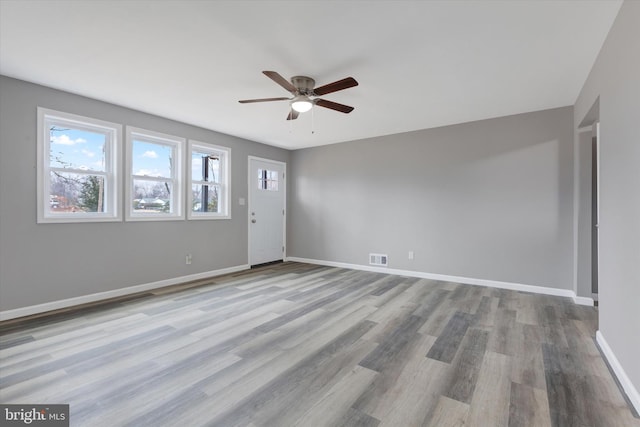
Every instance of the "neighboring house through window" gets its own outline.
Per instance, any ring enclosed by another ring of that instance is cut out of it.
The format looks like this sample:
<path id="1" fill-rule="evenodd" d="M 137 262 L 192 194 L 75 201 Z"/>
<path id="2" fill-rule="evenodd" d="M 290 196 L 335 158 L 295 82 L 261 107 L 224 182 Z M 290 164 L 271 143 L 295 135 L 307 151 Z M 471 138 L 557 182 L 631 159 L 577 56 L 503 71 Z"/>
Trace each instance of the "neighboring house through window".
<path id="1" fill-rule="evenodd" d="M 37 113 L 38 130 L 37 141 L 38 206 L 37 217 L 38 223 L 115 221 L 121 220 L 120 209 L 118 202 L 120 183 L 117 160 L 120 151 L 122 130 L 121 125 L 67 113 L 60 112 L 39 107 Z"/>
<path id="2" fill-rule="evenodd" d="M 182 159 L 185 142 L 182 138 L 127 126 L 127 180 L 125 196 L 126 219 L 134 221 L 141 220 L 167 220 L 184 219 L 183 206 L 184 202 L 181 177 L 182 173 Z"/>

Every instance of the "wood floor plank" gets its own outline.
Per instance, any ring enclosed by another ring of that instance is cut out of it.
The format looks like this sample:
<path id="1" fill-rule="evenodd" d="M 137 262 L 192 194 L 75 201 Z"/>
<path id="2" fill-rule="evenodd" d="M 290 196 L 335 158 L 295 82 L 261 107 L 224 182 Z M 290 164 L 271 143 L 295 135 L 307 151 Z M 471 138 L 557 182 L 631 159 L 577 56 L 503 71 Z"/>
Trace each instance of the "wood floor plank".
<path id="1" fill-rule="evenodd" d="M 304 346 L 310 339 L 317 343 L 324 342 L 332 337 L 340 328 L 357 323 L 365 319 L 370 321 L 369 316 L 375 309 L 370 306 L 365 306 L 356 305 L 336 312 L 332 312 L 330 317 L 322 317 L 323 323 L 315 329 L 309 329 L 309 325 L 300 325 L 295 321 L 291 322 L 287 325 L 278 329 L 285 334 L 283 339 L 278 342 L 278 346 L 285 350 L 290 350 L 295 349 L 299 346 Z M 369 334 L 367 333 L 363 339 Z"/>
<path id="2" fill-rule="evenodd" d="M 349 408 L 348 412 L 338 421 L 336 425 L 346 427 L 376 427 L 380 425 L 380 421 L 373 417 L 358 410 L 353 408 Z"/>
<path id="3" fill-rule="evenodd" d="M 401 408 L 405 408 L 403 399 L 398 396 L 408 393 L 412 393 L 420 399 L 420 407 L 411 409 L 427 412 L 434 403 L 431 394 L 440 394 L 440 389 L 448 374 L 448 370 L 442 368 L 449 365 L 424 357 L 425 352 L 435 342 L 435 337 L 419 335 L 415 339 L 402 349 L 398 354 L 394 362 L 387 365 L 374 380 L 370 387 L 358 398 L 353 407 L 383 422 L 388 423 L 388 418 L 407 417 Z M 422 418 L 426 414 L 421 412 Z"/>
<path id="4" fill-rule="evenodd" d="M 441 395 L 437 404 L 429 418 L 424 425 L 427 427 L 457 427 L 464 426 L 468 415 L 469 405 Z"/>
<path id="5" fill-rule="evenodd" d="M 586 415 L 586 400 L 579 397 L 587 391 L 587 386 L 584 374 L 580 372 L 580 368 L 575 364 L 575 360 L 572 356 L 571 351 L 563 346 L 557 346 L 546 343 L 542 345 L 546 378 L 548 398 L 553 425 L 562 425 L 572 419 L 579 425 L 588 425 L 590 421 L 583 419 Z"/>
<path id="6" fill-rule="evenodd" d="M 448 363 L 453 359 L 469 327 L 473 321 L 473 316 L 467 313 L 461 312 L 455 312 L 450 319 L 443 331 L 429 351 L 426 356 L 430 358 Z"/>
<path id="7" fill-rule="evenodd" d="M 375 290 L 373 290 L 370 294 L 374 296 L 380 296 L 396 287 L 400 284 L 406 281 L 407 279 L 406 277 L 398 276 L 392 276 L 390 277 L 382 278 Z"/>
<path id="8" fill-rule="evenodd" d="M 516 321 L 520 323 L 534 325 L 539 325 L 538 312 L 535 308 L 538 304 L 539 298 L 532 294 L 524 293 L 520 293 L 517 300 L 516 305 Z"/>
<path id="9" fill-rule="evenodd" d="M 538 312 L 538 316 L 541 320 L 544 333 L 545 341 L 550 344 L 559 345 L 565 347 L 570 346 L 564 333 L 562 318 L 558 315 L 558 310 L 555 305 L 548 304 L 548 305 L 539 306 L 535 307 Z"/>
<path id="10" fill-rule="evenodd" d="M 412 315 L 406 317 L 391 333 L 386 336 L 384 340 L 380 341 L 378 346 L 363 359 L 359 363 L 359 365 L 378 372 L 382 371 L 391 363 L 393 363 L 397 356 L 410 342 L 416 338 L 417 331 L 424 322 L 424 319 Z"/>
<path id="11" fill-rule="evenodd" d="M 417 309 L 412 313 L 416 316 L 421 317 L 427 319 L 431 317 L 432 315 L 445 300 L 449 297 L 450 293 L 449 291 L 441 289 L 437 289 L 432 287 L 428 294 L 428 298 L 422 298 L 418 301 L 419 305 Z"/>
<path id="12" fill-rule="evenodd" d="M 270 420 L 282 409 L 286 408 L 286 417 L 290 416 L 294 406 L 305 401 L 299 398 L 308 394 L 315 394 L 344 367 L 341 357 L 357 359 L 370 351 L 374 344 L 366 341 L 359 341 L 358 345 L 346 350 L 357 342 L 367 330 L 375 325 L 369 321 L 362 321 L 349 329 L 321 348 L 271 380 L 259 386 L 249 387 L 254 391 L 244 399 L 236 399 L 232 390 L 227 390 L 225 394 L 227 398 L 219 399 L 218 403 L 213 405 L 214 409 L 222 415 L 215 418 L 212 422 L 226 426 L 243 426 L 251 422 L 264 422 L 269 425 L 265 420 Z M 318 369 L 330 365 L 329 374 L 325 376 Z M 295 407 L 303 413 L 309 408 Z M 295 420 L 302 414 L 294 415 Z"/>
<path id="13" fill-rule="evenodd" d="M 473 328 L 470 329 L 463 342 L 459 353 L 453 361 L 452 366 L 453 375 L 450 381 L 450 385 L 444 395 L 460 402 L 469 404 L 474 392 L 480 369 L 487 345 L 489 332 Z"/>
<path id="14" fill-rule="evenodd" d="M 165 369 L 134 383 L 128 381 L 120 383 L 120 387 L 106 392 L 102 390 L 97 393 L 92 394 L 93 400 L 100 402 L 101 409 L 88 411 L 81 422 L 91 425 L 99 425 L 100 420 L 108 419 L 112 425 L 124 425 L 144 419 L 151 419 L 151 412 L 157 416 L 159 411 L 158 402 L 169 402 L 171 408 L 178 400 L 186 404 L 192 397 L 204 395 L 201 389 L 192 387 L 199 379 L 213 374 L 237 362 L 239 358 L 231 354 L 223 354 L 218 357 L 209 357 L 205 355 L 190 358 L 175 366 L 169 370 Z M 76 406 L 77 410 L 84 413 L 84 407 Z M 160 406 L 166 410 L 165 404 Z"/>
<path id="15" fill-rule="evenodd" d="M 549 407 L 546 392 L 536 388 L 512 382 L 511 387 L 508 427 L 550 427 L 550 418 Z"/>
<path id="16" fill-rule="evenodd" d="M 146 343 L 169 338 L 176 332 L 172 328 L 165 326 L 159 326 L 150 331 L 139 334 L 117 341 L 118 345 L 114 347 L 110 344 L 103 344 L 97 347 L 82 351 L 62 358 L 49 361 L 41 365 L 18 372 L 11 375 L 0 377 L 0 388 L 4 388 L 14 384 L 35 378 L 44 374 L 75 365 L 81 362 L 86 362 L 103 356 L 107 352 L 111 350 L 124 348 L 129 350 L 133 347 L 142 348 Z"/>
<path id="17" fill-rule="evenodd" d="M 22 335 L 24 336 L 20 336 L 10 339 L 4 340 L 0 340 L 0 350 L 4 350 L 8 348 L 34 341 L 36 339 L 31 335 Z"/>
<path id="18" fill-rule="evenodd" d="M 476 311 L 475 316 L 474 326 L 482 328 L 490 329 L 494 327 L 495 323 L 495 319 L 498 307 L 500 301 L 498 298 L 489 296 L 483 295 Z"/>
<path id="19" fill-rule="evenodd" d="M 352 369 L 343 377 L 309 408 L 293 425 L 301 427 L 313 426 L 316 427 L 343 425 L 339 422 L 343 422 L 355 400 L 367 389 L 378 374 L 378 373 L 369 369 L 357 366 Z"/>
<path id="20" fill-rule="evenodd" d="M 516 325 L 516 311 L 514 310 L 501 308 L 499 307 L 496 313 L 495 322 L 490 334 L 490 337 L 487 349 L 493 352 L 514 356 L 514 351 L 515 343 L 517 340 L 518 335 L 515 329 Z M 510 300 L 515 304 L 516 298 Z"/>
<path id="21" fill-rule="evenodd" d="M 44 391 L 50 392 L 48 385 L 53 383 L 57 384 L 64 380 L 67 376 L 66 372 L 62 369 L 43 374 L 31 379 L 23 381 L 4 387 L 0 388 L 0 402 L 5 402 L 46 401 L 44 400 L 38 400 Z"/>
<path id="22" fill-rule="evenodd" d="M 452 313 L 457 311 L 456 304 L 447 296 L 449 295 L 448 291 L 443 290 L 439 290 L 435 292 L 441 291 L 445 294 L 439 297 L 434 291 L 434 294 L 438 299 L 443 298 L 428 314 L 428 319 L 419 331 L 422 334 L 431 335 L 436 337 L 440 336 L 450 320 Z"/>
<path id="23" fill-rule="evenodd" d="M 513 325 L 510 334 L 509 352 L 512 356 L 512 365 L 511 380 L 520 384 L 527 385 L 544 390 L 546 386 L 544 372 L 544 367 L 541 348 L 542 338 L 542 329 L 540 326 L 521 323 L 516 321 Z"/>
<path id="24" fill-rule="evenodd" d="M 466 425 L 473 426 L 487 426 L 500 427 L 508 425 L 510 400 L 510 390 L 511 382 L 509 378 L 511 369 L 510 365 L 511 361 L 509 356 L 502 354 L 487 351 L 483 359 L 474 393 L 471 402 Z"/>
<path id="25" fill-rule="evenodd" d="M 424 358 L 424 349 L 434 344 L 435 338 L 430 336 L 422 336 L 417 338 L 417 343 L 405 357 L 406 362 L 402 367 L 396 381 L 392 382 L 374 408 L 369 413 L 376 418 L 381 420 L 381 425 L 387 426 L 412 425 L 420 425 L 428 413 L 435 405 L 443 387 L 449 375 L 449 371 L 443 368 L 443 363 L 432 359 Z"/>

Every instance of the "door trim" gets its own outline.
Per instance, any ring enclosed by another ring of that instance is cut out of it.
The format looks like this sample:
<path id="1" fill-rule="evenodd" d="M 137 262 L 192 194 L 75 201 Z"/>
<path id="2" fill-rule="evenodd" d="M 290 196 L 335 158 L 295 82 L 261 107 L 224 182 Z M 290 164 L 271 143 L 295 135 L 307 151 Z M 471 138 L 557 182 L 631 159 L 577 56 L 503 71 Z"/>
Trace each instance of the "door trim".
<path id="1" fill-rule="evenodd" d="M 599 292 L 599 280 L 600 240 L 599 232 L 600 222 L 600 156 L 600 148 L 601 144 L 600 135 L 600 122 L 596 121 L 593 125 L 592 136 L 592 197 L 595 195 L 595 203 L 592 198 L 592 236 L 591 242 L 592 246 L 592 275 L 591 286 L 592 296 L 597 302 L 597 296 Z"/>
<path id="2" fill-rule="evenodd" d="M 251 165 L 252 160 L 281 165 L 283 168 L 283 185 L 284 192 L 283 196 L 283 207 L 284 211 L 283 218 L 283 244 L 284 250 L 282 254 L 282 261 L 286 260 L 287 256 L 287 242 L 286 238 L 287 222 L 287 164 L 286 162 L 254 156 L 248 156 L 247 167 L 247 189 L 248 193 L 247 214 L 247 233 L 248 242 L 247 265 L 253 266 L 251 258 L 252 254 L 251 235 L 251 216 L 250 214 L 253 202 L 251 196 L 252 192 Z"/>

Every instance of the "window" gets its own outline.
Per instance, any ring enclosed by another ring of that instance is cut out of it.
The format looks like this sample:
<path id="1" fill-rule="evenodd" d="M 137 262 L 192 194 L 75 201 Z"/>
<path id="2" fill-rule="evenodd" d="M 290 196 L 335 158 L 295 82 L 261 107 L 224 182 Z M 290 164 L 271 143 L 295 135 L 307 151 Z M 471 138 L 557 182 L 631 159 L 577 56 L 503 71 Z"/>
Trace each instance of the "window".
<path id="1" fill-rule="evenodd" d="M 188 219 L 230 219 L 229 202 L 229 179 L 230 149 L 207 144 L 195 141 L 189 141 L 189 163 L 188 167 L 190 180 L 189 186 L 188 209 Z"/>
<path id="2" fill-rule="evenodd" d="M 126 220 L 162 220 L 183 219 L 183 197 L 181 175 L 182 155 L 185 139 L 136 128 L 127 127 L 127 160 L 128 180 L 125 193 L 126 201 Z"/>
<path id="3" fill-rule="evenodd" d="M 119 177 L 117 173 L 117 161 L 121 140 L 121 125 L 38 107 L 37 161 L 38 223 L 71 222 L 120 221 L 121 217 L 118 201 Z"/>
<path id="4" fill-rule="evenodd" d="M 263 169 L 258 169 L 258 189 L 270 191 L 278 191 L 278 171 L 274 171 Z"/>

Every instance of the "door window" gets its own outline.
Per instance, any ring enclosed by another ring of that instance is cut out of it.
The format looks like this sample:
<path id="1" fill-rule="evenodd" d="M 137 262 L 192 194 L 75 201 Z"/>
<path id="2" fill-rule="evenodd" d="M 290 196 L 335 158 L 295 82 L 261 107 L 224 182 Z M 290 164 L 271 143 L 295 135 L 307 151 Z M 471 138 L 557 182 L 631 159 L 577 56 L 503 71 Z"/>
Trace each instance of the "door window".
<path id="1" fill-rule="evenodd" d="M 258 169 L 258 189 L 269 191 L 278 191 L 278 171 L 269 170 L 265 169 Z"/>

